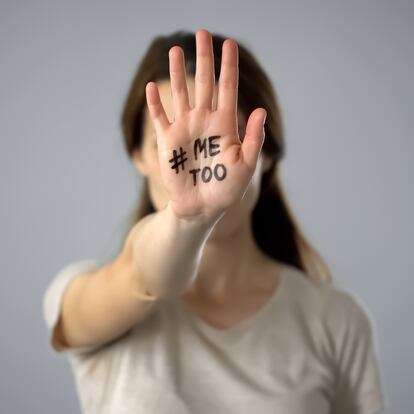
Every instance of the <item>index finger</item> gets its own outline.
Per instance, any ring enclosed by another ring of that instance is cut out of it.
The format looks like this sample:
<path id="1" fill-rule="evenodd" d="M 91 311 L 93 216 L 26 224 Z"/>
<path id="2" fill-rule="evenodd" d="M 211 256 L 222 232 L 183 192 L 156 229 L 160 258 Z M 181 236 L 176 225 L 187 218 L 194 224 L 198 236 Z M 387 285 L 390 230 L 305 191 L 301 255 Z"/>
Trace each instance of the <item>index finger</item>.
<path id="1" fill-rule="evenodd" d="M 161 101 L 157 84 L 153 81 L 146 83 L 146 96 L 147 104 L 151 118 L 155 128 L 158 133 L 163 130 L 167 129 L 170 124 Z"/>

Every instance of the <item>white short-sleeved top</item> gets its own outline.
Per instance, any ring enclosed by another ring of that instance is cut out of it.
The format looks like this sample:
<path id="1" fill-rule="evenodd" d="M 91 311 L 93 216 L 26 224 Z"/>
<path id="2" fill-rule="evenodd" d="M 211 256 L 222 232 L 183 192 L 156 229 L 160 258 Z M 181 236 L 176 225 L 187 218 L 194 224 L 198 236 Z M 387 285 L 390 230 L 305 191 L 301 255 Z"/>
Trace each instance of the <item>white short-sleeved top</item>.
<path id="1" fill-rule="evenodd" d="M 191 311 L 184 301 L 177 300 L 160 302 L 154 312 L 123 335 L 104 345 L 63 349 L 58 351 L 51 345 L 53 351 L 62 352 L 68 357 L 73 373 L 82 411 L 86 414 L 247 414 L 371 414 L 380 412 L 385 408 L 376 338 L 372 323 L 363 305 L 351 294 L 334 286 L 317 282 L 292 265 L 283 264 L 280 284 L 274 295 L 255 313 L 229 329 L 222 330 L 211 325 Z M 70 263 L 60 270 L 46 289 L 43 300 L 43 311 L 49 334 L 50 345 L 59 314 L 64 291 L 71 279 L 81 272 L 98 269 L 98 261 L 88 259 Z"/>

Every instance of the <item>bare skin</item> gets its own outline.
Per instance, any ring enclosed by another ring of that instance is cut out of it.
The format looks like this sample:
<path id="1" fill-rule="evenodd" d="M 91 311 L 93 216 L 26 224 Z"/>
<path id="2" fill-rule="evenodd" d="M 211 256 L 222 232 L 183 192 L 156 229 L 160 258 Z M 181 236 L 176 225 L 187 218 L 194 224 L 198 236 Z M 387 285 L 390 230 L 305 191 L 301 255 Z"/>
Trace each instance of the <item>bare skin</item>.
<path id="1" fill-rule="evenodd" d="M 216 327 L 230 327 L 256 311 L 265 303 L 278 287 L 280 266 L 278 262 L 262 253 L 255 242 L 251 229 L 251 213 L 259 195 L 261 173 L 270 165 L 261 153 L 254 173 L 242 200 L 232 205 L 216 225 L 206 242 L 198 269 L 197 276 L 183 294 L 182 299 L 200 316 Z M 170 197 L 164 185 L 157 149 L 157 138 L 154 123 L 147 110 L 144 119 L 144 146 L 141 152 L 135 152 L 135 164 L 139 173 L 148 179 L 151 196 L 155 208 L 162 209 L 168 202 Z M 157 81 L 159 96 L 168 122 L 174 122 L 175 113 L 181 113 L 175 107 L 174 98 L 171 93 L 172 87 L 171 80 Z M 189 104 L 192 109 L 196 106 L 196 82 L 194 78 L 186 76 Z M 246 118 L 239 109 L 237 113 L 238 129 L 241 137 L 246 128 Z M 213 109 L 217 109 L 218 89 L 216 85 L 207 99 Z M 179 49 L 172 48 L 170 55 L 173 65 L 179 66 L 182 57 Z M 206 62 L 206 66 L 211 67 L 211 61 Z"/>
<path id="2" fill-rule="evenodd" d="M 185 301 L 199 316 L 212 325 L 223 329 L 231 327 L 255 312 L 265 303 L 278 287 L 280 264 L 262 253 L 253 239 L 250 217 L 259 195 L 261 175 L 270 163 L 261 153 L 264 136 L 265 111 L 259 107 L 246 117 L 237 109 L 238 55 L 237 43 L 231 39 L 224 41 L 221 72 L 217 89 L 214 78 L 211 34 L 206 29 L 196 32 L 197 61 L 195 78 L 186 79 L 185 62 L 182 49 L 176 46 L 170 49 L 170 79 L 146 84 L 147 107 L 144 124 L 144 145 L 141 151 L 135 151 L 133 158 L 137 171 L 148 179 L 151 198 L 156 212 L 143 218 L 132 228 L 118 257 L 95 272 L 80 274 L 67 286 L 53 340 L 56 349 L 105 343 L 123 334 L 154 311 L 162 300 L 174 297 Z M 185 170 L 171 167 L 172 153 L 182 147 L 189 157 Z M 211 138 L 209 153 L 203 157 L 200 151 L 198 160 L 191 157 L 196 140 Z M 197 184 L 191 172 L 198 169 L 217 173 L 211 181 L 199 173 Z"/>

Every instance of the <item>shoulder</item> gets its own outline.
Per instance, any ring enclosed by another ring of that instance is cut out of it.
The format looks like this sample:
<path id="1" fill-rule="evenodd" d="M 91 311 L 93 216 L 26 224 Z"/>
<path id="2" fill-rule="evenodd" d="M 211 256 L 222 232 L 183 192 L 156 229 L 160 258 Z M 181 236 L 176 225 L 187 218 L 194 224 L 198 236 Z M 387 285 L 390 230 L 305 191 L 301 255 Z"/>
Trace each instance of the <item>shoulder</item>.
<path id="1" fill-rule="evenodd" d="M 290 300 L 298 310 L 306 315 L 312 315 L 318 318 L 329 330 L 337 332 L 351 329 L 366 332 L 370 332 L 372 320 L 366 307 L 361 300 L 354 294 L 334 284 L 330 284 L 318 281 L 309 277 L 305 272 L 292 266 L 288 265 L 286 277 L 288 278 L 287 288 Z"/>

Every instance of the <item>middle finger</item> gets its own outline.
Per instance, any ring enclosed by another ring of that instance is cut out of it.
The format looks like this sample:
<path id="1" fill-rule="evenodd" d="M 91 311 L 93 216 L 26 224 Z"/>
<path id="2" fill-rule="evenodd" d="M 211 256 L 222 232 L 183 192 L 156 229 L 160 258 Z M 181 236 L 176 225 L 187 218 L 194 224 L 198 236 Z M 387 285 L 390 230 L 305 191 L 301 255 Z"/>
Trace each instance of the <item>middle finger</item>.
<path id="1" fill-rule="evenodd" d="M 213 96 L 215 79 L 212 37 L 210 33 L 206 30 L 201 30 L 196 32 L 196 52 L 197 56 L 196 63 L 195 86 L 195 107 L 201 109 L 211 109 Z"/>

